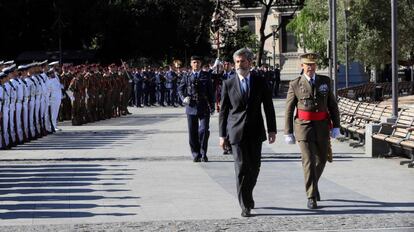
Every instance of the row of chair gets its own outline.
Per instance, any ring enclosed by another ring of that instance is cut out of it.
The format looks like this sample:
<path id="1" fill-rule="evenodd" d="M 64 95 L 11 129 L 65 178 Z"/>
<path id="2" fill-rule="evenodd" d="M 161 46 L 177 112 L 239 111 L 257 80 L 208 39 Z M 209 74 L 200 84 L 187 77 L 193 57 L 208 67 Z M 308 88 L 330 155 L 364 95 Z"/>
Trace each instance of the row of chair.
<path id="1" fill-rule="evenodd" d="M 385 142 L 388 146 L 388 152 L 382 155 L 385 156 L 392 156 L 399 153 L 407 154 L 411 157 L 411 161 L 402 161 L 401 164 L 408 163 L 408 167 L 414 167 L 414 108 L 404 108 L 399 111 L 397 120 L 393 123 L 384 122 L 380 124 L 381 126 L 378 132 L 374 133 L 371 138 Z"/>
<path id="2" fill-rule="evenodd" d="M 341 97 L 339 100 L 338 104 L 341 114 L 341 128 L 342 132 L 346 137 L 342 140 L 351 139 L 356 139 L 359 141 L 350 143 L 351 146 L 356 147 L 365 145 L 366 127 L 369 124 L 380 124 L 380 129 L 372 135 L 372 138 L 385 142 L 389 148 L 387 152 L 385 152 L 384 156 L 392 156 L 400 153 L 407 154 L 411 157 L 411 160 L 407 162 L 401 162 L 401 164 L 408 163 L 410 168 L 414 166 L 414 108 L 403 108 L 399 109 L 399 115 L 395 123 L 388 123 L 384 120 L 392 117 L 392 106 L 380 105 L 375 103 L 363 102 Z"/>
<path id="3" fill-rule="evenodd" d="M 341 113 L 341 129 L 346 138 L 351 139 L 358 139 L 358 142 L 349 144 L 354 147 L 364 146 L 365 142 L 365 129 L 367 124 L 372 123 L 377 124 L 381 122 L 381 118 L 388 118 L 392 116 L 392 108 L 387 106 L 382 105 L 382 106 L 375 103 L 362 102 L 346 98 L 339 98 L 338 106 Z"/>
<path id="4" fill-rule="evenodd" d="M 341 89 L 338 90 L 338 96 L 368 102 L 373 102 L 381 100 L 385 97 L 392 97 L 392 82 L 378 83 L 374 83 L 370 82 L 365 84 L 364 84 Z M 412 94 L 414 90 L 413 86 L 414 82 L 398 82 L 398 95 L 402 96 L 403 95 L 407 95 Z"/>

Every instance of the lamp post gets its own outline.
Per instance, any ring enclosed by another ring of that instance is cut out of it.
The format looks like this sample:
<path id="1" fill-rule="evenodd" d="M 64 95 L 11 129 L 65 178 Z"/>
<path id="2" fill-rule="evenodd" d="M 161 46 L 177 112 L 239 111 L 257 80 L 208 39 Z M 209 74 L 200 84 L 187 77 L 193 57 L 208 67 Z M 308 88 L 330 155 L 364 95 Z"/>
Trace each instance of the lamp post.
<path id="1" fill-rule="evenodd" d="M 276 43 L 276 39 L 278 35 L 277 34 L 278 25 L 276 23 L 275 25 L 271 25 L 272 34 L 273 38 L 272 42 L 273 52 L 273 68 L 275 68 L 276 60 L 275 60 L 276 58 L 275 53 L 276 55 L 275 49 Z"/>
<path id="2" fill-rule="evenodd" d="M 331 6 L 331 14 L 332 20 L 331 18 L 332 26 L 331 24 L 332 42 L 332 68 L 334 69 L 333 74 L 333 92 L 335 97 L 337 97 L 338 78 L 337 65 L 338 64 L 337 59 L 337 16 L 336 12 L 337 8 L 337 0 L 330 0 L 332 1 Z"/>
<path id="3" fill-rule="evenodd" d="M 348 35 L 348 18 L 350 14 L 350 11 L 352 2 L 351 1 L 353 0 L 344 0 L 345 26 L 345 87 L 348 88 L 349 86 L 349 67 L 348 48 L 348 42 L 349 44 Z"/>
<path id="4" fill-rule="evenodd" d="M 392 102 L 393 110 L 392 108 L 393 113 L 392 117 L 393 119 L 397 119 L 398 115 L 398 76 L 397 70 L 398 66 L 397 61 L 398 53 L 397 40 L 398 42 L 397 23 L 397 0 L 391 0 L 391 31 L 392 37 L 391 35 L 392 53 Z"/>

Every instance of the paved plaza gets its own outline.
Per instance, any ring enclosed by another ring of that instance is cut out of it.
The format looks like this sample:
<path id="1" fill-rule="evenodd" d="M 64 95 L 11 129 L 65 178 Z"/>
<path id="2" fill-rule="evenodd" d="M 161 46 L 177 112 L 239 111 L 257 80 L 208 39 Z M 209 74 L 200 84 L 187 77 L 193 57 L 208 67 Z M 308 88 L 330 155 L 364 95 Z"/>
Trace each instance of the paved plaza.
<path id="1" fill-rule="evenodd" d="M 351 148 L 348 142 L 333 141 L 334 163 L 328 163 L 320 183 L 321 199 L 318 210 L 307 210 L 299 149 L 297 145 L 286 145 L 283 140 L 284 100 L 275 100 L 278 131 L 276 143 L 271 145 L 264 143 L 261 173 L 254 193 L 256 204 L 252 218 L 241 218 L 237 200 L 232 156 L 224 155 L 218 146 L 218 115 L 213 115 L 211 122 L 211 133 L 208 152 L 210 163 L 193 163 L 188 147 L 187 123 L 183 108 L 152 107 L 148 108 L 129 108 L 133 115 L 79 126 L 71 126 L 68 121 L 61 124 L 63 131 L 0 153 L 0 231 L 227 231 L 414 231 L 414 170 L 398 164 L 402 158 L 376 159 L 366 156 L 363 148 Z"/>

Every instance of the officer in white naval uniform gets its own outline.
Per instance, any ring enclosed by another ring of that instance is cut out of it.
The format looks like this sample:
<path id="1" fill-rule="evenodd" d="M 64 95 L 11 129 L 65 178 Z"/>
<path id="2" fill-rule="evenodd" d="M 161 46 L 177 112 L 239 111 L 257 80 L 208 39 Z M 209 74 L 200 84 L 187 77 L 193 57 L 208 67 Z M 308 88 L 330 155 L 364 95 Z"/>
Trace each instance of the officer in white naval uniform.
<path id="1" fill-rule="evenodd" d="M 15 114 L 14 114 L 15 124 L 16 132 L 15 130 L 16 136 L 16 143 L 18 144 L 22 144 L 24 139 L 23 137 L 22 118 L 22 113 L 23 93 L 23 86 L 19 80 L 19 75 L 20 71 L 18 69 L 16 74 L 16 70 L 13 76 L 14 78 L 10 80 L 12 86 L 14 87 L 16 95 L 15 108 Z"/>
<path id="2" fill-rule="evenodd" d="M 35 104 L 34 115 L 36 134 L 36 138 L 40 138 L 41 136 L 41 127 L 40 120 L 41 122 L 40 115 L 41 103 L 42 91 L 42 87 L 39 80 L 41 78 L 37 76 L 39 75 L 39 73 L 38 64 L 36 64 L 35 72 L 31 77 L 34 83 L 35 97 Z"/>
<path id="3" fill-rule="evenodd" d="M 2 80 L 5 76 L 6 78 L 6 74 L 2 72 L 0 72 L 0 119 L 2 119 L 3 115 L 3 106 L 2 108 L 4 101 L 4 90 L 2 82 Z M 0 127 L 0 149 L 5 149 L 5 145 L 3 143 L 3 133 L 1 129 L 2 125 Z M 1 61 L 0 63 L 2 63 Z"/>
<path id="4" fill-rule="evenodd" d="M 56 132 L 60 130 L 57 126 L 57 120 L 62 97 L 62 85 L 59 80 L 58 73 L 52 68 L 50 71 L 48 84 L 48 88 L 50 93 L 50 99 L 51 115 L 51 119 L 53 128 Z"/>
<path id="5" fill-rule="evenodd" d="M 21 106 L 22 104 L 21 117 L 21 124 L 22 132 L 23 142 L 28 142 L 29 135 L 28 114 L 28 105 L 30 94 L 29 89 L 25 80 L 26 76 L 27 78 L 27 73 L 28 65 L 20 65 L 19 67 L 18 65 L 19 76 L 16 80 L 20 83 L 22 95 L 22 101 Z M 18 93 L 18 102 L 20 98 L 20 93 Z M 19 139 L 20 139 L 20 135 L 18 130 Z"/>
<path id="6" fill-rule="evenodd" d="M 41 90 L 41 119 L 42 135 L 45 135 L 52 132 L 51 127 L 49 113 L 49 102 L 50 96 L 48 91 L 47 82 L 49 78 L 47 74 L 46 73 L 48 70 L 47 64 L 47 60 L 44 61 L 39 63 L 41 67 L 41 72 L 39 76 L 40 78 L 40 82 L 42 87 Z"/>
<path id="7" fill-rule="evenodd" d="M 2 109 L 3 115 L 3 137 L 6 148 L 11 148 L 11 144 L 9 130 L 9 124 L 10 106 L 11 90 L 12 88 L 10 84 L 9 79 L 10 79 L 7 72 L 8 72 L 8 68 L 5 68 L 1 71 L 6 74 L 6 76 L 2 78 L 2 81 L 4 90 L 4 94 L 3 111 Z"/>
<path id="8" fill-rule="evenodd" d="M 28 117 L 30 133 L 30 138 L 32 139 L 36 139 L 36 131 L 35 118 L 36 92 L 36 88 L 34 80 L 36 65 L 37 64 L 33 63 L 31 64 L 30 65 L 28 75 L 25 79 L 27 86 L 29 89 L 30 94 L 29 103 L 29 112 Z"/>

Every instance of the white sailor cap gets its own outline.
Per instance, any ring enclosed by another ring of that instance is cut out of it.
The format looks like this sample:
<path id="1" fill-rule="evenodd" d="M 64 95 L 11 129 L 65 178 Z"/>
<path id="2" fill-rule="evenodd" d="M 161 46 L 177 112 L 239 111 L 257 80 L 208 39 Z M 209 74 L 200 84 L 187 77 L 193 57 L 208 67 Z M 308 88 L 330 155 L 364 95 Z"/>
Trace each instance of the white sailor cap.
<path id="1" fill-rule="evenodd" d="M 0 62 L 0 65 L 3 65 L 4 63 L 4 61 L 2 59 Z"/>
<path id="2" fill-rule="evenodd" d="M 11 61 L 7 61 L 2 64 L 6 65 L 10 65 L 14 64 L 14 60 L 9 60 Z"/>
<path id="3" fill-rule="evenodd" d="M 7 74 L 3 72 L 0 72 L 0 80 L 5 77 L 7 76 Z"/>
<path id="4" fill-rule="evenodd" d="M 3 72 L 7 74 L 13 72 L 16 68 L 16 64 L 13 64 L 7 67 L 2 69 L 2 73 Z"/>
<path id="5" fill-rule="evenodd" d="M 59 63 L 59 61 L 54 61 L 48 64 L 49 66 L 58 65 Z"/>
<path id="6" fill-rule="evenodd" d="M 28 69 L 29 68 L 29 64 L 24 64 L 26 65 L 19 65 L 17 68 L 18 71 L 23 71 Z"/>
<path id="7" fill-rule="evenodd" d="M 47 64 L 48 60 L 43 60 L 45 61 L 38 62 L 38 65 L 42 66 Z"/>

